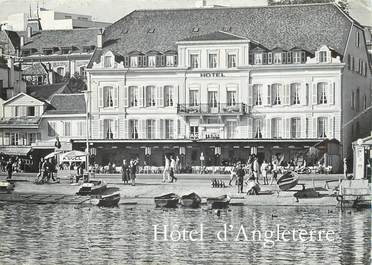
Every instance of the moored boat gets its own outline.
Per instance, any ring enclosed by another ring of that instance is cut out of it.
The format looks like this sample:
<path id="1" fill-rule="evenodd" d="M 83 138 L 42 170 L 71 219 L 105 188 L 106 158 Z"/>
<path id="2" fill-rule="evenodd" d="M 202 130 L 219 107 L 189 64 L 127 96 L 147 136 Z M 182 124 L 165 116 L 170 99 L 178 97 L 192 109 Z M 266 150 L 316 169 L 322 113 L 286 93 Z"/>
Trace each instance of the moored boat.
<path id="1" fill-rule="evenodd" d="M 101 207 L 117 207 L 120 200 L 120 193 L 118 192 L 116 192 L 108 195 L 100 195 L 92 198 L 91 201 L 92 204 Z"/>
<path id="2" fill-rule="evenodd" d="M 156 207 L 165 208 L 176 208 L 179 201 L 179 196 L 173 193 L 169 193 L 161 196 L 155 197 L 154 199 L 156 206 Z"/>
<path id="3" fill-rule="evenodd" d="M 0 181 L 0 193 L 12 193 L 14 191 L 14 187 L 15 187 L 14 183 L 7 181 Z"/>
<path id="4" fill-rule="evenodd" d="M 88 182 L 86 182 L 82 184 L 79 190 L 76 194 L 76 195 L 80 195 L 83 196 L 99 194 L 106 190 L 107 186 L 107 185 L 104 181 L 100 180 L 91 180 Z"/>
<path id="5" fill-rule="evenodd" d="M 227 195 L 222 195 L 222 196 L 207 198 L 207 202 L 208 206 L 212 209 L 221 209 L 228 208 L 231 198 Z"/>
<path id="6" fill-rule="evenodd" d="M 285 191 L 287 191 L 291 189 L 297 185 L 298 183 L 298 174 L 292 171 L 288 171 L 280 177 L 277 181 L 278 187 L 279 185 L 280 190 Z"/>
<path id="7" fill-rule="evenodd" d="M 182 206 L 190 208 L 196 208 L 200 207 L 201 201 L 201 200 L 200 196 L 193 192 L 194 193 L 186 194 L 188 195 L 183 195 L 180 200 Z"/>

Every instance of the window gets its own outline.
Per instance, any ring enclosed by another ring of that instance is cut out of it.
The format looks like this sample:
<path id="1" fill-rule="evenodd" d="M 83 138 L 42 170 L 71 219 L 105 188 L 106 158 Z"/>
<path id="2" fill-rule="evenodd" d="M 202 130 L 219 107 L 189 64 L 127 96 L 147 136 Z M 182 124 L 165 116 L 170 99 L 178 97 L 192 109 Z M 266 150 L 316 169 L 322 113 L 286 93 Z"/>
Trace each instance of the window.
<path id="1" fill-rule="evenodd" d="M 65 122 L 64 123 L 64 136 L 68 136 L 67 137 L 71 136 L 71 123 L 67 121 Z"/>
<path id="2" fill-rule="evenodd" d="M 43 52 L 44 55 L 51 55 L 53 53 L 53 49 L 44 49 Z"/>
<path id="3" fill-rule="evenodd" d="M 280 96 L 282 88 L 281 84 L 273 84 L 272 87 L 273 103 L 273 105 L 281 105 L 281 94 Z"/>
<path id="4" fill-rule="evenodd" d="M 42 85 L 43 83 L 43 76 L 37 76 L 37 83 L 38 85 Z"/>
<path id="5" fill-rule="evenodd" d="M 146 123 L 146 135 L 147 139 L 155 139 L 155 120 L 147 120 Z"/>
<path id="6" fill-rule="evenodd" d="M 327 91 L 328 87 L 326 83 L 325 82 L 321 82 L 317 84 L 317 92 L 318 100 L 318 104 L 327 104 Z"/>
<path id="7" fill-rule="evenodd" d="M 351 56 L 349 53 L 347 57 L 347 62 L 348 70 L 351 70 Z"/>
<path id="8" fill-rule="evenodd" d="M 355 100 L 355 109 L 358 113 L 360 110 L 360 90 L 359 87 L 356 91 Z"/>
<path id="9" fill-rule="evenodd" d="M 236 56 L 237 58 L 236 54 L 228 54 L 228 58 L 227 56 L 228 61 L 227 66 L 228 64 L 228 68 L 235 68 L 237 65 L 236 60 Z"/>
<path id="10" fill-rule="evenodd" d="M 190 90 L 190 92 L 189 96 L 190 96 L 189 100 L 190 106 L 198 106 L 199 104 L 199 90 Z"/>
<path id="11" fill-rule="evenodd" d="M 129 105 L 132 107 L 138 106 L 139 91 L 137 86 L 130 86 L 129 89 Z"/>
<path id="12" fill-rule="evenodd" d="M 113 107 L 114 105 L 114 89 L 115 88 L 106 86 L 107 87 L 103 87 L 104 104 L 104 107 Z"/>
<path id="13" fill-rule="evenodd" d="M 208 57 L 208 67 L 211 68 L 217 68 L 217 54 L 209 54 Z"/>
<path id="14" fill-rule="evenodd" d="M 57 74 L 62 77 L 66 76 L 65 75 L 65 71 L 64 67 L 58 67 L 57 70 Z"/>
<path id="15" fill-rule="evenodd" d="M 148 66 L 151 67 L 155 67 L 156 65 L 156 56 L 149 56 L 148 59 Z"/>
<path id="16" fill-rule="evenodd" d="M 197 54 L 191 54 L 190 57 L 190 67 L 193 68 L 199 68 L 199 55 Z"/>
<path id="17" fill-rule="evenodd" d="M 294 83 L 290 85 L 291 93 L 291 103 L 292 105 L 296 105 L 300 104 L 300 83 Z"/>
<path id="18" fill-rule="evenodd" d="M 37 138 L 37 133 L 28 133 L 27 136 L 28 137 L 27 140 L 27 145 L 32 145 L 30 144 L 36 143 L 36 141 L 38 137 Z"/>
<path id="19" fill-rule="evenodd" d="M 155 106 L 156 104 L 156 87 L 154 86 L 147 86 L 146 89 L 146 106 L 148 107 Z"/>
<path id="20" fill-rule="evenodd" d="M 235 91 L 227 91 L 227 105 L 230 106 L 235 106 L 237 102 L 236 103 L 237 97 L 237 92 Z"/>
<path id="21" fill-rule="evenodd" d="M 174 121 L 172 120 L 167 120 L 169 119 L 165 120 L 165 138 L 168 139 L 173 139 L 174 133 Z"/>
<path id="22" fill-rule="evenodd" d="M 104 67 L 107 68 L 112 67 L 112 57 L 110 56 L 104 56 Z"/>
<path id="23" fill-rule="evenodd" d="M 199 127 L 197 126 L 190 126 L 190 138 L 194 139 L 198 139 L 199 138 L 199 134 L 198 131 Z"/>
<path id="24" fill-rule="evenodd" d="M 138 67 L 138 57 L 136 56 L 131 56 L 130 59 L 130 67 Z"/>
<path id="25" fill-rule="evenodd" d="M 164 89 L 164 103 L 165 107 L 172 106 L 173 106 L 173 86 L 165 86 Z"/>
<path id="26" fill-rule="evenodd" d="M 64 54 L 69 54 L 71 49 L 69 48 L 62 48 L 61 53 Z"/>
<path id="27" fill-rule="evenodd" d="M 138 120 L 131 120 L 129 121 L 130 133 L 130 138 L 133 139 L 138 139 Z"/>
<path id="28" fill-rule="evenodd" d="M 353 91 L 352 90 L 351 99 L 350 105 L 351 109 L 355 109 L 355 92 Z"/>
<path id="29" fill-rule="evenodd" d="M 360 45 L 360 32 L 358 31 L 356 31 L 356 47 L 359 47 Z"/>
<path id="30" fill-rule="evenodd" d="M 27 110 L 26 116 L 33 116 L 31 117 L 35 116 L 35 107 L 33 106 L 30 106 L 26 107 L 26 112 Z"/>
<path id="31" fill-rule="evenodd" d="M 300 51 L 296 51 L 292 53 L 293 55 L 293 63 L 296 64 L 300 64 L 301 62 L 301 53 Z"/>
<path id="32" fill-rule="evenodd" d="M 321 118 L 318 118 L 318 137 L 321 138 L 325 138 L 327 137 L 326 133 L 327 123 L 327 119 L 323 117 L 319 117 Z"/>
<path id="33" fill-rule="evenodd" d="M 236 137 L 238 136 L 237 131 L 238 125 L 237 127 L 237 122 L 235 121 L 227 121 L 226 123 L 227 135 L 227 139 L 237 138 Z"/>
<path id="34" fill-rule="evenodd" d="M 281 64 L 282 62 L 282 53 L 277 53 L 279 52 L 275 53 L 274 54 L 274 64 Z"/>
<path id="35" fill-rule="evenodd" d="M 48 122 L 48 136 L 52 137 L 56 136 L 56 123 L 54 122 Z"/>
<path id="36" fill-rule="evenodd" d="M 253 84 L 253 104 L 257 106 L 262 105 L 262 92 L 263 86 L 259 84 L 255 84 L 254 86 Z"/>
<path id="37" fill-rule="evenodd" d="M 282 120 L 279 118 L 275 118 L 273 119 L 272 120 L 272 138 L 281 138 L 282 136 L 282 128 L 281 124 Z"/>
<path id="38" fill-rule="evenodd" d="M 272 64 L 272 53 L 270 52 L 268 52 L 268 64 Z"/>
<path id="39" fill-rule="evenodd" d="M 254 56 L 254 63 L 257 64 L 262 64 L 262 53 L 255 53 Z"/>
<path id="40" fill-rule="evenodd" d="M 255 119 L 254 122 L 254 138 L 260 139 L 261 137 L 262 139 L 263 120 L 261 119 Z"/>
<path id="41" fill-rule="evenodd" d="M 217 91 L 208 91 L 208 104 L 210 108 L 217 108 L 218 104 L 217 95 Z"/>
<path id="42" fill-rule="evenodd" d="M 104 139 L 113 139 L 113 120 L 107 119 L 105 119 L 103 124 L 104 126 Z"/>
<path id="43" fill-rule="evenodd" d="M 364 110 L 367 109 L 367 98 L 365 94 L 363 97 L 363 108 Z"/>
<path id="44" fill-rule="evenodd" d="M 167 55 L 166 58 L 166 66 L 175 66 L 175 56 L 171 55 Z"/>
<path id="45" fill-rule="evenodd" d="M 291 134 L 291 138 L 300 138 L 301 136 L 301 119 L 299 118 L 292 118 L 290 121 L 291 123 L 290 127 L 291 126 L 290 130 Z"/>
<path id="46" fill-rule="evenodd" d="M 319 54 L 319 61 L 320 63 L 324 63 L 327 62 L 327 51 L 320 51 Z"/>

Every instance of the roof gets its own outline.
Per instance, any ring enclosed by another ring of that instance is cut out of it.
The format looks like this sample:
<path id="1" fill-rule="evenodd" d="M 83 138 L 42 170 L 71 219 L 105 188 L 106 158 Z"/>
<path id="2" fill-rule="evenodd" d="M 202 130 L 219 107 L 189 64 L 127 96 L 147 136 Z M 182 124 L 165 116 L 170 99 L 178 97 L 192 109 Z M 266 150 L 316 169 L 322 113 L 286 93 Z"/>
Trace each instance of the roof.
<path id="1" fill-rule="evenodd" d="M 23 70 L 23 75 L 33 75 L 31 76 L 38 75 L 46 75 L 48 73 L 47 70 L 46 66 L 42 63 L 36 63 L 31 66 Z"/>
<path id="2" fill-rule="evenodd" d="M 86 107 L 85 98 L 84 94 L 57 94 L 52 97 L 52 98 L 50 102 L 51 108 L 47 110 L 46 110 L 45 114 L 85 114 L 86 112 Z"/>
<path id="3" fill-rule="evenodd" d="M 3 31 L 0 30 L 0 44 L 10 44 L 9 51 L 6 52 L 15 53 L 15 50 L 19 48 L 20 43 L 20 39 L 17 33 L 17 32 L 5 30 Z"/>
<path id="4" fill-rule="evenodd" d="M 219 40 L 247 40 L 246 38 L 242 37 L 229 33 L 228 33 L 221 31 L 217 31 L 215 32 L 214 32 L 202 35 L 198 35 L 189 37 L 182 40 L 180 41 L 200 41 Z"/>
<path id="5" fill-rule="evenodd" d="M 67 86 L 68 82 L 64 82 L 62 83 L 58 83 L 46 85 L 42 85 L 34 86 L 27 87 L 27 94 L 36 98 L 40 100 L 50 100 L 54 94 L 64 93 L 68 93 L 69 91 L 68 87 Z"/>
<path id="6" fill-rule="evenodd" d="M 83 47 L 90 46 L 96 46 L 96 41 L 97 35 L 101 30 L 97 28 L 91 28 L 89 29 L 82 29 L 60 30 L 45 30 L 34 33 L 31 38 L 26 38 L 25 43 L 23 49 L 35 49 L 39 52 L 41 52 L 45 49 L 57 47 L 73 47 L 81 51 L 83 50 Z"/>
<path id="7" fill-rule="evenodd" d="M 333 4 L 312 4 L 310 5 L 292 5 L 257 7 L 232 7 L 185 9 L 139 10 L 132 12 L 105 29 L 104 36 L 104 50 L 111 50 L 123 55 L 135 50 L 143 52 L 154 50 L 163 52 L 169 50 L 176 50 L 176 42 L 185 39 L 193 39 L 229 28 L 231 34 L 237 35 L 259 43 L 269 49 L 280 47 L 287 50 L 297 46 L 311 52 L 315 51 L 319 46 L 324 44 L 335 49 L 338 53 L 343 54 L 346 46 L 352 20 Z M 198 26 L 198 33 L 192 30 Z"/>

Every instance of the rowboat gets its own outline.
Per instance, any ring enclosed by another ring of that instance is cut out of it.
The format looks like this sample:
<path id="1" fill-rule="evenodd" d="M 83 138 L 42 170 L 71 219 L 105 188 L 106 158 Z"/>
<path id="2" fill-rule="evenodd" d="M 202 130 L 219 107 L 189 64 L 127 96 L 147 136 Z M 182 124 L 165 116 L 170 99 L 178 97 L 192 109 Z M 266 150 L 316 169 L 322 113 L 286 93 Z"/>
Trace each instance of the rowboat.
<path id="1" fill-rule="evenodd" d="M 156 206 L 156 207 L 165 208 L 176 208 L 179 201 L 179 196 L 173 193 L 169 193 L 161 196 L 155 197 L 154 199 Z"/>
<path id="2" fill-rule="evenodd" d="M 215 197 L 207 198 L 207 202 L 208 206 L 212 209 L 221 209 L 228 208 L 231 198 L 227 195 L 222 195 L 218 197 Z"/>
<path id="3" fill-rule="evenodd" d="M 80 195 L 82 196 L 99 194 L 103 192 L 107 188 L 107 184 L 104 181 L 100 180 L 89 180 L 91 181 L 82 184 L 79 190 L 76 194 L 76 195 Z"/>
<path id="4" fill-rule="evenodd" d="M 298 176 L 295 172 L 291 171 L 288 171 L 280 177 L 277 181 L 278 187 L 279 185 L 280 190 L 285 191 L 287 191 L 291 189 L 297 185 L 298 183 Z"/>
<path id="5" fill-rule="evenodd" d="M 6 181 L 0 181 L 0 193 L 12 193 L 14 191 L 14 187 L 15 187 L 14 183 L 13 183 Z"/>
<path id="6" fill-rule="evenodd" d="M 190 208 L 196 208 L 200 207 L 201 200 L 200 196 L 195 193 L 189 193 L 191 194 L 183 195 L 180 200 L 182 206 Z"/>
<path id="7" fill-rule="evenodd" d="M 94 205 L 101 207 L 117 207 L 120 200 L 120 193 L 118 192 L 115 193 L 107 195 L 99 195 L 95 197 L 91 198 L 91 203 Z"/>

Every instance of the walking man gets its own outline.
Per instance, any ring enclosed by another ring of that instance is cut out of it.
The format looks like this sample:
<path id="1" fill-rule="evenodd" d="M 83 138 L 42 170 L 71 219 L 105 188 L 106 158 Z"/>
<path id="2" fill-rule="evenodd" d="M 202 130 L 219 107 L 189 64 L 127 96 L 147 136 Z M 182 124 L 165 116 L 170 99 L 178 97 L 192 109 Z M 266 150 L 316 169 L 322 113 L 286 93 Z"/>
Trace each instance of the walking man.
<path id="1" fill-rule="evenodd" d="M 165 164 L 163 174 L 163 182 L 165 182 L 168 178 L 169 180 L 169 173 L 170 165 L 170 161 L 166 155 L 165 158 Z"/>
<path id="2" fill-rule="evenodd" d="M 173 182 L 174 180 L 177 181 L 177 178 L 175 176 L 176 162 L 173 156 L 171 157 L 170 168 L 170 175 L 169 173 L 171 180 L 170 178 L 170 182 Z"/>
<path id="3" fill-rule="evenodd" d="M 244 181 L 245 172 L 243 168 L 242 164 L 239 164 L 239 167 L 237 171 L 238 183 L 238 193 L 243 193 L 243 189 Z"/>
<path id="4" fill-rule="evenodd" d="M 138 159 L 134 160 L 132 160 L 131 163 L 131 174 L 132 186 L 135 186 L 136 174 L 137 169 Z"/>
<path id="5" fill-rule="evenodd" d="M 201 168 L 200 169 L 200 174 L 203 174 L 204 172 L 204 164 L 205 158 L 203 152 L 201 152 L 200 159 Z"/>
<path id="6" fill-rule="evenodd" d="M 348 166 L 347 165 L 347 158 L 344 158 L 343 161 L 343 168 L 344 178 L 347 179 Z"/>
<path id="7" fill-rule="evenodd" d="M 259 176 L 259 172 L 260 168 L 259 167 L 258 158 L 256 157 L 254 158 L 253 167 L 253 173 L 256 183 L 259 184 L 259 179 L 258 181 Z"/>
<path id="8" fill-rule="evenodd" d="M 12 178 L 13 166 L 12 160 L 10 157 L 9 160 L 6 165 L 7 176 L 7 180 L 10 180 Z"/>

